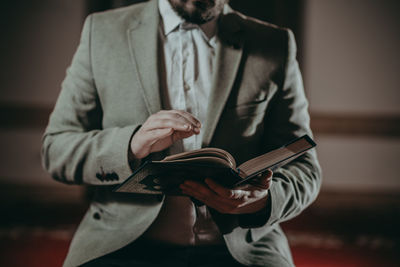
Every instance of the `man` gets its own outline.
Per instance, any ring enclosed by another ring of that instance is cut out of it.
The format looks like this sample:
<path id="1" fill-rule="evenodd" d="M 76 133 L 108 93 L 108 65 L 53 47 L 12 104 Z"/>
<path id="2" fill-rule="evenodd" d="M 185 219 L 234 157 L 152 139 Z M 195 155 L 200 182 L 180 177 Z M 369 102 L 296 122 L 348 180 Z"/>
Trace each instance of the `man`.
<path id="1" fill-rule="evenodd" d="M 309 152 L 273 173 L 269 172 L 250 185 L 230 190 L 207 178 L 203 184 L 189 181 L 180 186 L 185 196 L 166 196 L 159 198 L 147 195 L 121 196 L 111 192 L 114 185 L 121 183 L 146 159 L 156 159 L 169 154 L 208 146 L 219 147 L 228 151 L 241 163 L 304 134 L 311 135 L 307 105 L 303 90 L 301 77 L 295 57 L 295 41 L 290 31 L 246 17 L 230 9 L 225 0 L 155 0 L 144 3 L 89 16 L 85 23 L 80 44 L 62 86 L 62 90 L 44 135 L 42 152 L 44 165 L 54 178 L 66 183 L 95 185 L 95 196 L 73 239 L 64 266 L 180 266 L 180 264 L 194 266 L 293 266 L 288 243 L 278 224 L 297 215 L 316 198 L 320 185 L 320 169 L 314 151 Z"/>

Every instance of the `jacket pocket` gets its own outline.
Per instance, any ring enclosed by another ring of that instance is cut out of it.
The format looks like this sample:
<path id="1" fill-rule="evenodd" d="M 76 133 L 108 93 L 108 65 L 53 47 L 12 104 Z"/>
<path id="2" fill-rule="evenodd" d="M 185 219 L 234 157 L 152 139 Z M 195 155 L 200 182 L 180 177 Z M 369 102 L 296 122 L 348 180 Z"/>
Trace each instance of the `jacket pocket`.
<path id="1" fill-rule="evenodd" d="M 266 98 L 261 101 L 256 103 L 251 103 L 237 106 L 231 109 L 227 110 L 227 116 L 230 117 L 235 117 L 240 118 L 251 117 L 256 116 L 256 115 L 265 113 L 268 102 Z"/>
<path id="2" fill-rule="evenodd" d="M 251 100 L 244 103 L 238 100 L 238 105 L 234 106 L 227 107 L 226 112 L 226 117 L 229 119 L 244 118 L 249 117 L 253 117 L 257 115 L 264 114 L 271 98 L 275 93 L 277 89 L 277 85 L 271 81 L 270 83 L 258 91 L 256 95 L 253 96 Z"/>

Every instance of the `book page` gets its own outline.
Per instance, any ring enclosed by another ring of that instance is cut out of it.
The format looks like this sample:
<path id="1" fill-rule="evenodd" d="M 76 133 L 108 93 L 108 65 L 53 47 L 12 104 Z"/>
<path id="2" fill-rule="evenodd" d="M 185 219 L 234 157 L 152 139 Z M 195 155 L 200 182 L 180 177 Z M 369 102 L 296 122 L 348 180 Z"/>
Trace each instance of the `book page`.
<path id="1" fill-rule="evenodd" d="M 240 171 L 244 172 L 248 176 L 259 171 L 267 168 L 271 168 L 274 165 L 293 157 L 298 154 L 313 147 L 316 144 L 311 143 L 305 138 L 301 138 L 285 146 L 269 152 L 260 156 L 250 160 L 244 163 L 239 166 Z"/>
<path id="2" fill-rule="evenodd" d="M 198 158 L 200 162 L 202 159 L 207 158 L 207 160 L 211 162 L 215 159 L 216 162 L 221 163 L 221 161 L 225 161 L 224 165 L 228 166 L 233 169 L 237 168 L 236 167 L 236 163 L 235 160 L 232 156 L 231 154 L 224 150 L 216 148 L 203 148 L 201 149 L 184 152 L 166 157 L 161 161 L 175 161 L 179 160 L 180 161 L 186 159 L 193 159 L 194 162 Z"/>
<path id="3" fill-rule="evenodd" d="M 202 156 L 197 156 L 199 157 L 187 158 L 180 159 L 166 160 L 160 162 L 167 162 L 184 163 L 205 164 L 209 165 L 224 166 L 231 168 L 232 168 L 231 164 L 224 159 L 218 157 Z"/>

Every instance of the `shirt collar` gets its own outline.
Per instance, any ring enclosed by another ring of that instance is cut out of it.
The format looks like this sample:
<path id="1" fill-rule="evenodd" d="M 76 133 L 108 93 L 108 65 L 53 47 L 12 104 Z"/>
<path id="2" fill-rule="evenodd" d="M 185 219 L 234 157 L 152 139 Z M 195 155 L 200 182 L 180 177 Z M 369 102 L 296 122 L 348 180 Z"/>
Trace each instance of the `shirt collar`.
<path id="1" fill-rule="evenodd" d="M 162 19 L 164 34 L 166 36 L 171 32 L 177 28 L 180 24 L 184 22 L 183 18 L 177 15 L 170 4 L 168 0 L 159 0 L 159 11 Z"/>
<path id="2" fill-rule="evenodd" d="M 159 11 L 162 19 L 164 35 L 166 36 L 180 26 L 187 29 L 192 28 L 200 28 L 206 36 L 213 36 L 205 38 L 209 40 L 214 39 L 217 29 L 217 20 L 216 18 L 211 21 L 207 22 L 204 26 L 200 26 L 190 23 L 186 22 L 183 18 L 176 14 L 168 0 L 159 0 Z"/>

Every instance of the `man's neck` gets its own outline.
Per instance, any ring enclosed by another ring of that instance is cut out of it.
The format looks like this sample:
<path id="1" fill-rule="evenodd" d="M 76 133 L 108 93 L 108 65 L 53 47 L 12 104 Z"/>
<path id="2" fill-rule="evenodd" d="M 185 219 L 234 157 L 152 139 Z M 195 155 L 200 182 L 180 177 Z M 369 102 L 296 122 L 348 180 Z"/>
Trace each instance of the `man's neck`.
<path id="1" fill-rule="evenodd" d="M 209 39 L 213 37 L 216 33 L 217 29 L 217 18 L 214 18 L 214 19 L 199 26 Z"/>
<path id="2" fill-rule="evenodd" d="M 164 21 L 164 26 L 168 25 L 164 28 L 165 34 L 168 34 L 174 27 L 178 20 L 179 21 L 183 21 L 185 20 L 176 13 L 171 5 L 168 0 L 158 0 L 159 2 L 159 7 L 160 13 Z M 208 39 L 210 39 L 216 34 L 217 30 L 217 24 L 218 16 L 203 24 L 198 25 L 200 29 L 204 32 Z"/>

